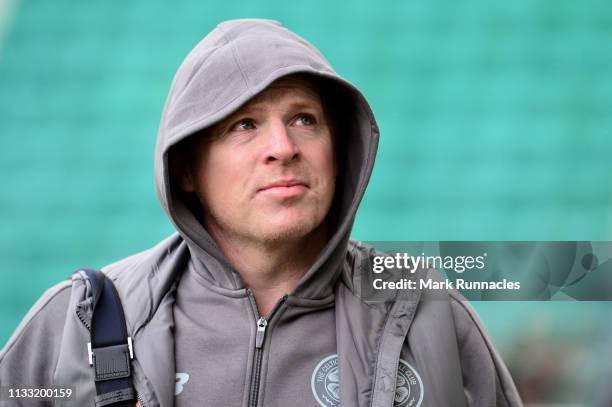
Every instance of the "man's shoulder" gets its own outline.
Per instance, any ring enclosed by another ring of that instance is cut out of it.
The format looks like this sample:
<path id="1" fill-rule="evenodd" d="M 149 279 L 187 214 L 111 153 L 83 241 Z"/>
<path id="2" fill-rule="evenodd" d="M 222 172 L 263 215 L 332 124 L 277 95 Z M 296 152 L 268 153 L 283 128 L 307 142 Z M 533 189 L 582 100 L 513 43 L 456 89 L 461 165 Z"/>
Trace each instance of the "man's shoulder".
<path id="1" fill-rule="evenodd" d="M 26 336 L 30 338 L 34 336 L 43 337 L 47 336 L 63 324 L 58 324 L 58 321 L 62 321 L 66 314 L 70 302 L 72 281 L 70 280 L 65 280 L 47 289 L 29 310 L 7 342 L 0 352 L 0 362 L 4 359 L 5 355 L 18 343 Z"/>
<path id="2" fill-rule="evenodd" d="M 356 283 L 357 279 L 362 284 L 365 282 L 371 282 L 374 275 L 374 264 L 375 258 L 386 257 L 394 257 L 393 250 L 386 251 L 376 247 L 371 244 L 356 240 L 350 240 L 348 245 L 344 271 L 345 281 L 347 276 L 351 277 L 353 283 L 347 284 L 350 287 L 360 286 Z M 407 273 L 405 277 L 419 282 L 419 280 L 440 282 L 444 280 L 442 274 L 434 268 L 428 268 L 419 266 L 413 272 Z M 424 299 L 432 298 L 443 299 L 447 299 L 451 301 L 465 301 L 465 298 L 456 290 L 450 288 L 445 290 L 437 290 L 434 295 L 431 291 L 426 290 L 422 291 L 421 297 Z"/>
<path id="3" fill-rule="evenodd" d="M 355 259 L 364 260 L 373 257 L 379 253 L 379 252 L 374 246 L 359 240 L 350 239 L 348 243 L 347 252 L 347 257 L 350 259 Z"/>
<path id="4" fill-rule="evenodd" d="M 0 362 L 17 343 L 23 342 L 24 336 L 33 336 L 40 337 L 55 332 L 56 336 L 60 334 L 67 312 L 73 307 L 85 299 L 87 290 L 84 281 L 85 277 L 83 272 L 77 271 L 70 278 L 60 282 L 45 291 L 28 311 L 0 353 Z M 155 271 L 153 269 L 161 264 L 165 256 L 172 256 L 177 248 L 184 240 L 176 233 L 159 242 L 156 246 L 122 259 L 103 267 L 102 271 L 116 283 L 124 283 L 124 279 L 118 277 L 128 277 L 131 282 L 143 281 L 142 276 Z"/>
<path id="5" fill-rule="evenodd" d="M 351 239 L 348 243 L 340 280 L 353 294 L 360 295 L 359 291 L 361 286 L 361 279 L 363 274 L 371 270 L 373 258 L 379 253 L 374 246 L 370 245 L 358 240 Z"/>
<path id="6" fill-rule="evenodd" d="M 154 265 L 162 262 L 165 257 L 172 256 L 175 251 L 184 241 L 179 234 L 175 232 L 154 246 L 140 252 L 133 254 L 102 267 L 102 271 L 113 280 L 117 279 L 128 274 L 141 277 L 143 273 L 149 273 Z"/>

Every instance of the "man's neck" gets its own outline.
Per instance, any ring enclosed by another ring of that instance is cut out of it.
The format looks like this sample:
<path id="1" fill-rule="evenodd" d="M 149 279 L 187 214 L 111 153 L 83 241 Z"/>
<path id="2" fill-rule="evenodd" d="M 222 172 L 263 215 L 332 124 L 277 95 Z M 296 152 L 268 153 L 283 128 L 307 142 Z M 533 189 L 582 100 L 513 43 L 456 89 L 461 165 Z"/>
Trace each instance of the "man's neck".
<path id="1" fill-rule="evenodd" d="M 327 242 L 327 229 L 325 223 L 308 235 L 298 239 L 269 243 L 263 243 L 224 234 L 214 228 L 209 229 L 211 235 L 225 256 L 238 272 L 247 287 L 251 289 L 254 295 L 258 310 L 261 316 L 267 316 L 281 297 L 292 292 L 300 280 L 312 265 Z"/>

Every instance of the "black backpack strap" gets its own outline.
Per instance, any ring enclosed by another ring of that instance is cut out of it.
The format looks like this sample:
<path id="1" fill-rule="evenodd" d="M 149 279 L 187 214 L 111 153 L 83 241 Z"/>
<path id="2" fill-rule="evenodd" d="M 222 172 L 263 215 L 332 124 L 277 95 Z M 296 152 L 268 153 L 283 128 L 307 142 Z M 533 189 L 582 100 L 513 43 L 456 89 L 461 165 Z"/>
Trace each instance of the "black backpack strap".
<path id="1" fill-rule="evenodd" d="M 95 406 L 100 407 L 108 406 L 119 407 L 134 407 L 136 396 L 132 383 L 130 360 L 134 357 L 131 340 L 127 333 L 125 318 L 119 296 L 111 280 L 100 271 L 89 269 L 82 269 L 90 283 L 93 299 L 93 311 L 90 334 L 91 341 L 88 345 L 89 363 L 94 369 L 96 393 Z"/>

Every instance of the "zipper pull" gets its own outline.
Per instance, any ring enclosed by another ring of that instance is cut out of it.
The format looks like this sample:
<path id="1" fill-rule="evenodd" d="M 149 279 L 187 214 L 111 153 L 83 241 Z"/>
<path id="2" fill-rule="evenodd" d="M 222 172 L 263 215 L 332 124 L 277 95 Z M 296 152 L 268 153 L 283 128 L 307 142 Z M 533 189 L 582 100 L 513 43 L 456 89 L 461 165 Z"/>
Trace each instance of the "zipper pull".
<path id="1" fill-rule="evenodd" d="M 267 326 L 267 321 L 264 317 L 260 317 L 257 322 L 256 344 L 256 348 L 258 349 L 262 347 L 264 341 L 266 328 Z"/>

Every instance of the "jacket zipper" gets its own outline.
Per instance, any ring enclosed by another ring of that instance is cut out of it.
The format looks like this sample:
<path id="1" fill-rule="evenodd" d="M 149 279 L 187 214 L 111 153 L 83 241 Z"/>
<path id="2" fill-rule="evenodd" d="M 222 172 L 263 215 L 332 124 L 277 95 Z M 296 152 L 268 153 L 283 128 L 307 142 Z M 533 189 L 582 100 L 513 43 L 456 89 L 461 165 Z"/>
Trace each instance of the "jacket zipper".
<path id="1" fill-rule="evenodd" d="M 76 313 L 79 319 L 84 326 L 90 331 L 91 331 L 90 323 L 87 322 L 85 317 L 82 314 L 82 312 L 80 308 L 76 308 Z"/>
<path id="2" fill-rule="evenodd" d="M 277 303 L 270 313 L 267 318 L 259 315 L 254 296 L 251 289 L 247 289 L 247 292 L 256 317 L 256 333 L 254 357 L 249 390 L 249 396 L 248 407 L 257 407 L 261 376 L 261 369 L 263 354 L 263 348 L 266 330 L 269 321 L 284 302 L 287 299 L 288 295 L 284 295 Z"/>
<path id="3" fill-rule="evenodd" d="M 147 405 L 143 399 L 142 399 L 140 394 L 137 391 L 136 393 L 138 402 L 140 403 L 142 407 L 147 407 Z"/>

